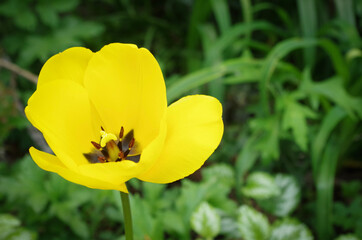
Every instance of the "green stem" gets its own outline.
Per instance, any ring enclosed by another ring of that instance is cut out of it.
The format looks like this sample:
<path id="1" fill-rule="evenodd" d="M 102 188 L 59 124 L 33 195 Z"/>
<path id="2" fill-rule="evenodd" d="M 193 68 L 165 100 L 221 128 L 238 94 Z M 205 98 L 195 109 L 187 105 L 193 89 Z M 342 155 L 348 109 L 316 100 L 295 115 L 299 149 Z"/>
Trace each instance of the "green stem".
<path id="1" fill-rule="evenodd" d="M 130 204 L 129 198 L 129 194 L 122 192 L 120 192 L 121 196 L 122 205 L 123 209 L 124 222 L 125 228 L 125 232 L 126 240 L 133 240 L 133 235 L 132 220 Z"/>

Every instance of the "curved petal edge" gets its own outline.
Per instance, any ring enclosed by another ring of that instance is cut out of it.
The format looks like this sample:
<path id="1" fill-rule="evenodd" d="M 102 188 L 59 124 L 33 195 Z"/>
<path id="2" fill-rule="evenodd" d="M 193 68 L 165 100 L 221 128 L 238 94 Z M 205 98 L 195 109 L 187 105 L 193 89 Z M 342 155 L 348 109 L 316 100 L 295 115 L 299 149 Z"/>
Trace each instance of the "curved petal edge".
<path id="1" fill-rule="evenodd" d="M 37 165 L 44 170 L 56 173 L 65 179 L 71 182 L 85 186 L 91 188 L 109 190 L 116 190 L 128 193 L 128 191 L 125 184 L 123 183 L 119 185 L 114 184 L 98 180 L 81 174 L 77 172 L 73 171 L 69 169 L 55 156 L 51 154 L 43 152 L 38 150 L 33 147 L 30 147 L 29 151 L 32 158 Z"/>
<path id="2" fill-rule="evenodd" d="M 159 183 L 168 183 L 176 181 L 185 177 L 193 173 L 201 167 L 208 158 L 215 150 L 218 146 L 222 138 L 223 133 L 222 106 L 216 98 L 203 95 L 186 96 L 168 107 L 167 114 L 167 133 L 164 148 L 159 158 L 151 168 L 145 173 L 137 177 L 144 181 Z"/>

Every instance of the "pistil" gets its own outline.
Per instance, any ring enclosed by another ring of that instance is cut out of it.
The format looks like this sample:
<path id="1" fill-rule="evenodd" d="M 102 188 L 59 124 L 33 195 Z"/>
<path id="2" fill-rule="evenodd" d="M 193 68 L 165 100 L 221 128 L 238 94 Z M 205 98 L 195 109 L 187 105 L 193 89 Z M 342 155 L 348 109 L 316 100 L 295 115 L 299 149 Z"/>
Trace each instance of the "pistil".
<path id="1" fill-rule="evenodd" d="M 120 150 L 116 144 L 114 140 L 111 140 L 106 143 L 106 148 L 108 152 L 109 156 L 109 161 L 117 161 L 119 157 Z"/>

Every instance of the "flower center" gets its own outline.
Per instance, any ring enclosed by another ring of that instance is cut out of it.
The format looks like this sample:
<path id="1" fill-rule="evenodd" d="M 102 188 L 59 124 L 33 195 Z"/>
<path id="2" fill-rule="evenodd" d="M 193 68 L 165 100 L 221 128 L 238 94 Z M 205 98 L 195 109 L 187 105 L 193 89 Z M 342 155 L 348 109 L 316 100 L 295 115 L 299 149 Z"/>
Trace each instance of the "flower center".
<path id="1" fill-rule="evenodd" d="M 118 138 L 112 133 L 107 133 L 102 126 L 100 131 L 101 137 L 99 143 L 92 141 L 91 142 L 95 149 L 90 153 L 85 153 L 83 154 L 87 159 L 90 163 L 95 163 L 116 162 L 124 160 L 130 160 L 135 162 L 139 162 L 140 158 L 140 152 L 137 146 L 134 136 L 134 131 L 132 130 L 124 136 L 124 129 L 122 126 Z"/>

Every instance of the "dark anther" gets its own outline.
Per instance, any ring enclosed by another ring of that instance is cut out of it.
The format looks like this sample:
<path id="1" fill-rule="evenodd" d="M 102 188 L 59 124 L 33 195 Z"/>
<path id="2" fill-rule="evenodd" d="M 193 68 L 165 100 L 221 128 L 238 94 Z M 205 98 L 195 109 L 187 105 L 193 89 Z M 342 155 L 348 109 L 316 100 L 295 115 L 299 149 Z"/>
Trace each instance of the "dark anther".
<path id="1" fill-rule="evenodd" d="M 109 158 L 109 155 L 107 150 L 105 149 L 101 150 L 101 151 L 104 156 L 104 157 Z"/>
<path id="2" fill-rule="evenodd" d="M 136 155 L 132 156 L 129 156 L 125 159 L 127 160 L 134 161 L 132 162 L 138 163 L 140 160 L 140 156 L 142 155 Z"/>
<path id="3" fill-rule="evenodd" d="M 101 145 L 93 141 L 91 141 L 91 142 L 95 148 L 99 150 L 100 148 L 101 150 Z"/>
<path id="4" fill-rule="evenodd" d="M 123 126 L 122 126 L 119 134 L 119 138 L 122 139 L 123 138 L 124 130 Z"/>
<path id="5" fill-rule="evenodd" d="M 127 149 L 124 153 L 124 157 L 127 157 L 130 151 L 130 149 Z"/>
<path id="6" fill-rule="evenodd" d="M 101 130 L 104 131 L 105 131 L 103 127 L 101 125 Z"/>
<path id="7" fill-rule="evenodd" d="M 129 148 L 132 148 L 134 146 L 135 140 L 133 137 L 129 144 Z"/>
<path id="8" fill-rule="evenodd" d="M 129 133 L 128 132 L 124 138 L 123 137 L 122 144 L 122 149 L 119 149 L 124 152 L 125 152 L 129 149 L 129 145 L 131 141 L 134 137 L 134 133 L 132 129 Z"/>
<path id="9" fill-rule="evenodd" d="M 119 158 L 122 159 L 125 157 L 123 152 L 121 150 L 118 154 Z"/>
<path id="10" fill-rule="evenodd" d="M 117 144 L 118 147 L 121 151 L 122 147 L 122 140 L 119 140 L 119 142 Z"/>
<path id="11" fill-rule="evenodd" d="M 91 163 L 96 163 L 100 162 L 98 160 L 98 155 L 94 153 L 85 153 L 83 154 L 86 159 Z"/>
<path id="12" fill-rule="evenodd" d="M 98 156 L 98 161 L 102 163 L 106 162 L 106 158 L 101 156 Z"/>

